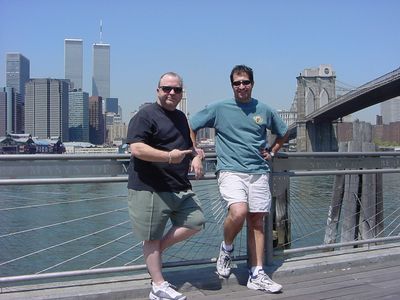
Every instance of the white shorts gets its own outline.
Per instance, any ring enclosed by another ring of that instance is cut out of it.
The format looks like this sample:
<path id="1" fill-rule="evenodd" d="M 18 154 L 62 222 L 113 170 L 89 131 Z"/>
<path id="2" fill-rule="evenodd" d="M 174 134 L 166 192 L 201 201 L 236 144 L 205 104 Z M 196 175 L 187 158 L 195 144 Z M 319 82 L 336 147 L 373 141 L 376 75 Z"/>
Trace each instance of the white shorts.
<path id="1" fill-rule="evenodd" d="M 269 173 L 261 174 L 251 174 L 234 172 L 224 171 L 220 171 L 218 174 L 218 180 L 219 190 L 222 197 L 227 203 L 228 207 L 232 204 L 244 202 L 248 203 L 249 212 L 269 212 L 271 207 L 271 194 L 269 184 Z"/>

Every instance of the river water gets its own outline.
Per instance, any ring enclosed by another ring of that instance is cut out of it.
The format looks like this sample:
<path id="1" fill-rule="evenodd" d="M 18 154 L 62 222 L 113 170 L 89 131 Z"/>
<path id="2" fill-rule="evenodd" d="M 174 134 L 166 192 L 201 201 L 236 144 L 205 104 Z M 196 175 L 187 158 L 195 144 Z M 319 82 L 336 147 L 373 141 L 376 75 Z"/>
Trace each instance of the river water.
<path id="1" fill-rule="evenodd" d="M 143 263 L 140 243 L 133 234 L 127 210 L 126 196 L 127 192 L 125 183 L 49 185 L 25 186 L 0 186 L 0 277 L 5 276 L 106 267 L 111 267 Z M 290 217 L 292 233 L 292 247 L 298 247 L 322 244 L 325 231 L 326 218 L 330 203 L 332 191 L 333 176 L 291 178 L 290 187 Z M 193 181 L 193 188 L 201 200 L 207 220 L 206 229 L 191 239 L 168 249 L 165 254 L 164 261 L 176 261 L 216 257 L 222 235 L 222 224 L 226 209 L 220 198 L 215 180 Z M 400 234 L 400 200 L 400 174 L 385 174 L 384 179 L 384 198 L 386 235 Z M 246 255 L 246 239 L 244 231 L 235 240 L 235 255 Z"/>

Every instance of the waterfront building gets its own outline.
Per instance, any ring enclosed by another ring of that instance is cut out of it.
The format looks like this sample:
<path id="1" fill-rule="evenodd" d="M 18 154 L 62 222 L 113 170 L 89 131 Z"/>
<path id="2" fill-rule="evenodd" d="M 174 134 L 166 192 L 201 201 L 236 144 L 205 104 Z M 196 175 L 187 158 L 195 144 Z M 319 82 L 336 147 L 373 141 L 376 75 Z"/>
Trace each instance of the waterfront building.
<path id="1" fill-rule="evenodd" d="M 103 110 L 103 102 L 102 97 L 98 96 L 90 96 L 89 99 L 89 142 L 98 145 L 104 144 L 105 140 L 105 124 Z"/>
<path id="2" fill-rule="evenodd" d="M 400 121 L 396 121 L 398 122 L 392 122 L 388 124 L 384 124 L 378 125 L 373 126 L 373 140 L 378 143 L 382 142 L 387 143 L 394 145 L 399 145 L 400 143 Z"/>
<path id="3" fill-rule="evenodd" d="M 98 44 L 94 43 L 93 46 L 93 64 L 92 87 L 92 96 L 100 96 L 104 99 L 110 98 L 110 45 L 101 43 Z"/>
<path id="4" fill-rule="evenodd" d="M 118 114 L 121 118 L 122 120 L 122 108 L 119 104 L 118 106 Z"/>
<path id="5" fill-rule="evenodd" d="M 71 89 L 77 89 L 75 90 L 83 89 L 83 39 L 64 39 L 64 65 L 65 79 L 69 79 L 71 83 Z"/>
<path id="6" fill-rule="evenodd" d="M 30 79 L 26 84 L 25 107 L 25 132 L 39 138 L 45 139 L 53 137 L 60 137 L 62 141 L 69 141 L 68 115 L 69 111 L 68 99 L 69 81 L 62 79 L 41 79 Z"/>
<path id="7" fill-rule="evenodd" d="M 127 126 L 125 123 L 121 122 L 116 122 L 111 125 L 107 126 L 107 140 L 109 144 L 116 145 L 121 145 L 126 142 L 127 130 Z"/>
<path id="8" fill-rule="evenodd" d="M 69 92 L 69 140 L 79 142 L 89 142 L 89 94 L 86 92 L 78 91 L 74 90 Z"/>
<path id="9" fill-rule="evenodd" d="M 64 146 L 60 139 L 61 138 L 49 139 L 38 139 L 37 137 L 33 137 L 29 134 L 7 134 L 7 138 L 0 138 L 0 154 L 33 154 L 37 153 L 56 154 L 61 154 L 65 152 Z"/>
<path id="10" fill-rule="evenodd" d="M 292 124 L 296 122 L 297 118 L 297 113 L 296 111 L 284 110 L 277 110 L 277 112 L 282 119 L 286 124 L 286 125 L 290 126 Z"/>
<path id="11" fill-rule="evenodd" d="M 109 112 L 116 113 L 114 114 L 119 114 L 119 111 L 118 98 L 107 98 L 106 101 L 106 105 L 105 109 L 106 113 Z"/>
<path id="12" fill-rule="evenodd" d="M 215 129 L 213 128 L 202 128 L 197 132 L 196 137 L 196 142 L 201 145 L 202 144 L 215 144 Z"/>
<path id="13" fill-rule="evenodd" d="M 187 101 L 187 97 L 185 88 L 182 93 L 183 93 L 182 98 L 180 102 L 177 107 L 177 109 L 181 110 L 188 118 Z"/>
<path id="14" fill-rule="evenodd" d="M 112 112 L 106 112 L 105 116 L 106 130 L 106 143 L 111 144 L 115 144 L 116 139 L 117 141 L 125 140 L 127 132 L 127 130 L 125 124 L 123 124 L 121 116 Z"/>
<path id="15" fill-rule="evenodd" d="M 105 115 L 105 121 L 106 129 L 109 125 L 110 126 L 114 124 L 114 116 L 117 115 L 113 112 L 106 112 Z"/>
<path id="16" fill-rule="evenodd" d="M 6 87 L 11 87 L 15 89 L 13 90 L 21 95 L 22 103 L 26 102 L 24 98 L 25 92 L 25 84 L 30 78 L 30 61 L 26 57 L 19 53 L 6 53 Z"/>
<path id="17" fill-rule="evenodd" d="M 383 124 L 389 124 L 395 122 L 399 122 L 400 120 L 400 96 L 396 97 L 388 100 L 381 103 L 381 112 Z"/>
<path id="18" fill-rule="evenodd" d="M 0 136 L 5 136 L 9 133 L 23 133 L 23 111 L 22 98 L 21 94 L 16 92 L 13 87 L 4 87 L 0 92 Z"/>

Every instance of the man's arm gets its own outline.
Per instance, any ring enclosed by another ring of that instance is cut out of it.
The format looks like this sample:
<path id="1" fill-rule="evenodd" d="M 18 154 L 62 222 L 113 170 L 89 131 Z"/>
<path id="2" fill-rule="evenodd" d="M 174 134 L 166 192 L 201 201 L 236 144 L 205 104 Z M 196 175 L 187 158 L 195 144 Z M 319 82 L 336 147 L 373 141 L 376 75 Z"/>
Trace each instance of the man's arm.
<path id="1" fill-rule="evenodd" d="M 269 151 L 272 156 L 276 154 L 274 153 L 277 153 L 283 145 L 288 139 L 289 133 L 287 132 L 284 136 L 279 138 L 279 137 L 275 139 L 275 140 L 272 146 L 270 147 Z"/>
<path id="2" fill-rule="evenodd" d="M 204 174 L 202 161 L 205 157 L 204 152 L 202 149 L 196 147 L 196 132 L 194 131 L 190 128 L 190 137 L 192 141 L 193 147 L 193 153 L 192 155 L 193 157 L 191 165 L 191 172 L 195 172 L 195 178 L 197 179 L 201 178 Z"/>
<path id="3" fill-rule="evenodd" d="M 277 137 L 272 145 L 269 149 L 263 149 L 261 152 L 262 156 L 267 160 L 271 160 L 280 149 L 283 145 L 288 139 L 289 133 L 288 135 L 288 131 L 283 137 Z"/>
<path id="4" fill-rule="evenodd" d="M 181 162 L 187 154 L 193 153 L 191 149 L 186 150 L 182 150 L 174 149 L 170 151 L 165 151 L 154 148 L 144 143 L 140 142 L 130 144 L 130 149 L 133 156 L 145 161 L 156 162 L 164 162 L 172 164 L 176 164 Z"/>

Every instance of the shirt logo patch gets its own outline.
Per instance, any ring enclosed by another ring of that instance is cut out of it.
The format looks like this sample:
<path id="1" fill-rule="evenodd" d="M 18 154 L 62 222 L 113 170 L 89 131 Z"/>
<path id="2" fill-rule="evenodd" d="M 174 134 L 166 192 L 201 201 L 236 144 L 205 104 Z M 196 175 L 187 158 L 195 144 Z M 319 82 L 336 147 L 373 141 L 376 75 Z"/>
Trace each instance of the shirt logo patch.
<path id="1" fill-rule="evenodd" d="M 258 115 L 259 116 L 254 116 L 253 118 L 256 123 L 257 124 L 261 124 L 263 122 L 263 118 L 262 117 Z"/>

